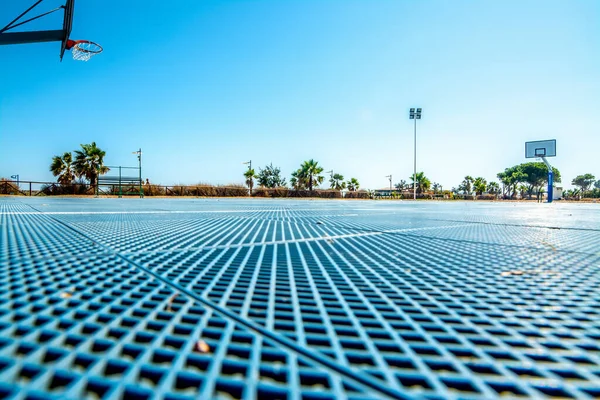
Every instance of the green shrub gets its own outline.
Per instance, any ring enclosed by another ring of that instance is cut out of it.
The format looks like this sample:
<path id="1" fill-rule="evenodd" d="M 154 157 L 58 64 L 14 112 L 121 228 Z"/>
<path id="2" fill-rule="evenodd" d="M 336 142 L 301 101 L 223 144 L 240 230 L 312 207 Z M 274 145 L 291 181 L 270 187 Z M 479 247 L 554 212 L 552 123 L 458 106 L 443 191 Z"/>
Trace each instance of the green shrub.
<path id="1" fill-rule="evenodd" d="M 496 196 L 491 194 L 487 194 L 483 195 L 480 195 L 475 198 L 478 200 L 489 200 L 487 201 L 495 200 L 496 198 Z"/>

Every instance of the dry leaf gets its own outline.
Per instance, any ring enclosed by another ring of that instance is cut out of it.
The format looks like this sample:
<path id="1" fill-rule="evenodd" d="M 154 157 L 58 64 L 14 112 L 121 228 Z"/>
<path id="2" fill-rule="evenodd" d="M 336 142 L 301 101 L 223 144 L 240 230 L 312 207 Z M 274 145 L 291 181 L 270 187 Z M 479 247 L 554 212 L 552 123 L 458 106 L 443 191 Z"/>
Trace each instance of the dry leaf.
<path id="1" fill-rule="evenodd" d="M 61 294 L 59 296 L 64 299 L 67 299 L 72 297 L 72 293 L 68 292 L 64 291 L 66 292 L 59 293 Z"/>
<path id="2" fill-rule="evenodd" d="M 168 312 L 172 312 L 172 304 L 178 295 L 178 293 L 174 293 L 169 299 L 166 309 Z"/>
<path id="3" fill-rule="evenodd" d="M 201 340 L 197 341 L 194 347 L 194 351 L 202 353 L 206 353 L 210 352 L 210 347 L 205 341 Z"/>
<path id="4" fill-rule="evenodd" d="M 501 276 L 506 277 L 504 276 L 519 275 L 523 275 L 524 273 L 523 271 L 519 270 L 515 270 L 513 271 L 505 271 L 500 274 Z"/>

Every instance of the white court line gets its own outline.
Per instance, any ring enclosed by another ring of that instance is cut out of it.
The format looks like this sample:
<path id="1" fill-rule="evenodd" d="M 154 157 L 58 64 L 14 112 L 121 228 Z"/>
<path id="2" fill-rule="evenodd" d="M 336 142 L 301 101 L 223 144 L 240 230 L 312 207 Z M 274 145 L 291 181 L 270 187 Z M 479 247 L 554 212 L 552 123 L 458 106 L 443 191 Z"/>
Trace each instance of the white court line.
<path id="1" fill-rule="evenodd" d="M 319 241 L 333 241 L 337 239 L 343 239 L 356 237 L 375 236 L 382 235 L 388 233 L 397 233 L 417 231 L 437 229 L 446 229 L 467 226 L 471 226 L 471 224 L 465 224 L 461 225 L 451 225 L 435 227 L 413 228 L 398 229 L 386 230 L 338 235 L 303 238 L 284 240 L 268 241 L 222 245 L 200 246 L 184 248 L 164 249 L 158 249 L 151 251 L 122 251 L 121 254 L 142 254 L 165 253 L 176 252 L 203 251 L 244 247 L 284 244 L 288 244 Z"/>
<path id="2" fill-rule="evenodd" d="M 235 213 L 258 212 L 268 212 L 283 211 L 281 210 L 214 210 L 216 211 L 200 210 L 187 211 L 175 210 L 171 211 L 165 210 L 156 210 L 154 211 L 59 211 L 37 212 L 0 212 L 0 215 L 108 215 L 131 214 L 168 214 L 207 213 Z"/>
<path id="3" fill-rule="evenodd" d="M 286 210 L 282 209 L 261 209 L 259 210 L 216 210 L 212 211 L 208 210 L 192 210 L 188 211 L 176 210 L 132 211 L 53 211 L 43 212 L 34 211 L 0 212 L 0 215 L 111 215 L 134 214 L 195 214 L 218 213 L 250 213 L 273 212 L 291 211 L 295 212 L 300 211 L 330 211 L 332 210 L 316 209 Z M 295 218 L 310 217 L 319 218 L 335 216 L 359 216 L 359 214 L 331 214 L 327 215 L 301 216 L 294 215 L 290 216 Z"/>

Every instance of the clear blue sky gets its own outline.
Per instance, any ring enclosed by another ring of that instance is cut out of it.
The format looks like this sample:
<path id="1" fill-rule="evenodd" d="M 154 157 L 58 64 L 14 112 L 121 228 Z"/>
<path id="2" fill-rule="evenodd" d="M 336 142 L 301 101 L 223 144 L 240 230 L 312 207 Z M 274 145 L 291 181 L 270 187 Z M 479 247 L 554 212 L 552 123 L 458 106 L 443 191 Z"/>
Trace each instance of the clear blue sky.
<path id="1" fill-rule="evenodd" d="M 68 53 L 61 64 L 58 59 L 59 43 L 0 46 L 0 177 L 19 173 L 22 180 L 54 180 L 48 169 L 52 156 L 78 148 L 79 144 L 94 141 L 107 152 L 107 165 L 135 165 L 137 161 L 131 152 L 141 147 L 144 153 L 144 175 L 154 183 L 243 183 L 244 161 L 251 159 L 255 168 L 271 163 L 281 168 L 286 177 L 304 160 L 311 158 L 348 178 L 355 177 L 367 188 L 385 187 L 390 172 L 394 181 L 408 180 L 413 168 L 413 124 L 408 118 L 409 107 L 423 107 L 423 117 L 418 126 L 418 169 L 448 189 L 459 184 L 465 174 L 493 179 L 504 168 L 524 161 L 524 141 L 557 138 L 558 156 L 550 161 L 561 171 L 566 188 L 575 175 L 590 172 L 600 178 L 600 0 L 481 1 L 445 0 L 402 1 L 352 0 L 326 1 L 183 1 L 124 1 L 78 0 L 76 6 L 72 38 L 93 40 L 103 45 L 105 52 L 86 63 L 72 60 Z M 32 1 L 19 0 L 0 6 L 0 25 L 6 24 Z M 55 16 L 30 27 L 47 29 L 61 25 Z M 47 0 L 43 10 L 65 1 Z"/>

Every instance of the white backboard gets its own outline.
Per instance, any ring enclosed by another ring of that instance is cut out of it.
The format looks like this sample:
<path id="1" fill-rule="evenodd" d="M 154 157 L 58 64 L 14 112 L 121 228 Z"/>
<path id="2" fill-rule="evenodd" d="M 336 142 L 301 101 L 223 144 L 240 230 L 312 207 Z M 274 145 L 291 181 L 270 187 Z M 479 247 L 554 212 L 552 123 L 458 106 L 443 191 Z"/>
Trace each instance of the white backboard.
<path id="1" fill-rule="evenodd" d="M 556 140 L 548 140 L 525 142 L 525 158 L 548 157 L 552 157 L 556 156 Z"/>

